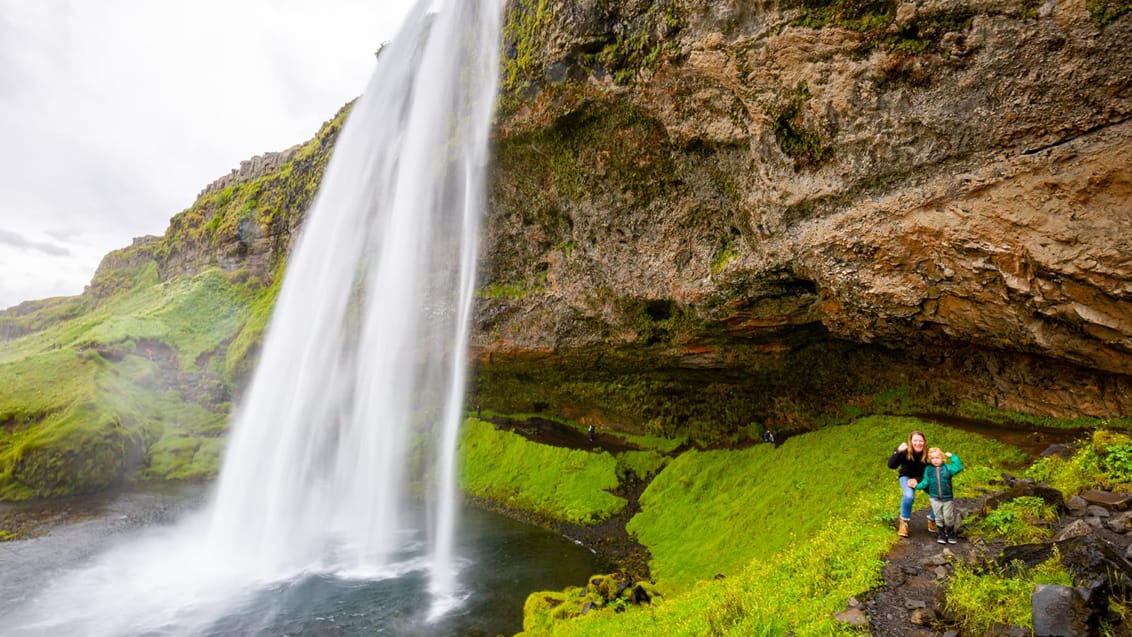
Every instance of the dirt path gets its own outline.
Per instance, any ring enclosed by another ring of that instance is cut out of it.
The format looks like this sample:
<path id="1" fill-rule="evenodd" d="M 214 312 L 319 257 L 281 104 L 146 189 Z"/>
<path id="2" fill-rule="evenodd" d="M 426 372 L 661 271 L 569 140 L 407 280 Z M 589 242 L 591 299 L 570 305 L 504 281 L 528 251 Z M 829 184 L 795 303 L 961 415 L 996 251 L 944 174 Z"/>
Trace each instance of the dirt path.
<path id="1" fill-rule="evenodd" d="M 981 563 L 998 554 L 1003 548 L 978 541 L 973 542 L 960 532 L 957 544 L 940 545 L 937 541 L 937 534 L 927 531 L 927 510 L 913 513 L 909 537 L 898 540 L 885 558 L 886 564 L 882 569 L 883 585 L 864 605 L 872 635 L 879 637 L 927 637 L 945 633 L 936 622 L 948 618 L 944 602 L 947 582 L 954 570 L 956 563 Z M 981 507 L 981 500 L 963 499 L 955 501 L 957 515 L 962 515 Z"/>
<path id="2" fill-rule="evenodd" d="M 502 416 L 494 416 L 487 420 L 495 425 L 497 429 L 504 429 L 523 436 L 534 442 L 552 446 L 614 453 L 640 449 L 640 447 L 607 433 L 596 431 L 592 443 L 588 438 L 587 433 L 565 424 L 545 418 L 513 419 Z"/>

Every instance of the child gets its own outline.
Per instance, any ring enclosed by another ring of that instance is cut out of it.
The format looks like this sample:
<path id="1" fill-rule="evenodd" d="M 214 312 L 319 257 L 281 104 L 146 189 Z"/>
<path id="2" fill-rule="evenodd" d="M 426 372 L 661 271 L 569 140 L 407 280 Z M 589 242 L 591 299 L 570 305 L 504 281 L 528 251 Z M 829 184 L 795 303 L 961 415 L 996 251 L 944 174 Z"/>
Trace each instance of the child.
<path id="1" fill-rule="evenodd" d="M 954 510 L 952 478 L 963 470 L 960 458 L 949 452 L 945 453 L 939 448 L 934 447 L 928 450 L 929 463 L 925 470 L 922 478 L 916 485 L 916 490 L 925 490 L 928 494 L 934 516 L 939 523 L 937 533 L 937 542 L 941 544 L 950 543 L 957 544 L 956 527 L 956 518 Z"/>

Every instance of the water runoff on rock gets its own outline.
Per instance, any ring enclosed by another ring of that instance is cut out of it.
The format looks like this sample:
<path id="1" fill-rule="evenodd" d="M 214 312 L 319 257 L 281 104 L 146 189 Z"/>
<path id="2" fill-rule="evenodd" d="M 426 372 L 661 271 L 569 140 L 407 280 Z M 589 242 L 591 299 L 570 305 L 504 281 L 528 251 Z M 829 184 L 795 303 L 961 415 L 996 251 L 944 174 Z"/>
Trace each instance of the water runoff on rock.
<path id="1" fill-rule="evenodd" d="M 236 417 L 215 493 L 208 508 L 170 529 L 157 530 L 94 560 L 85 570 L 67 575 L 29 603 L 26 615 L 8 624 L 28 634 L 214 634 L 218 619 L 285 582 L 310 574 L 349 580 L 372 580 L 426 572 L 433 615 L 459 604 L 458 560 L 452 550 L 455 527 L 454 449 L 462 411 L 468 317 L 472 300 L 490 117 L 496 89 L 500 0 L 420 0 L 397 36 L 379 52 L 374 77 L 350 113 L 290 260 L 256 372 Z"/>

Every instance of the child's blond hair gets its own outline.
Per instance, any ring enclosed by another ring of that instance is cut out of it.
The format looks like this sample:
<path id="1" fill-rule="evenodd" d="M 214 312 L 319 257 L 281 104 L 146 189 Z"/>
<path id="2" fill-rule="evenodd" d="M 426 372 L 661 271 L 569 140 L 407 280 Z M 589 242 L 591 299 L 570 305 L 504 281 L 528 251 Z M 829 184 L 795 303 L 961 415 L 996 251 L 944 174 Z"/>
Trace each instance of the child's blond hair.
<path id="1" fill-rule="evenodd" d="M 939 454 L 942 460 L 946 460 L 946 456 L 942 449 L 937 447 L 933 447 L 927 450 L 926 458 L 924 459 L 930 462 L 933 456 Z"/>

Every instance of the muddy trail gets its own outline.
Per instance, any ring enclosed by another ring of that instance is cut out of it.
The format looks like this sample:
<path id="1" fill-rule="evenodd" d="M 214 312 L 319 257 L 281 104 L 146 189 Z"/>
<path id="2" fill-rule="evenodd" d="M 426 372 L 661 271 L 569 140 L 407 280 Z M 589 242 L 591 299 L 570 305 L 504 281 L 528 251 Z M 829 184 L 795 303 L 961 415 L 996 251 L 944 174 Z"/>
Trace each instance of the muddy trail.
<path id="1" fill-rule="evenodd" d="M 936 532 L 928 532 L 926 509 L 913 514 L 908 537 L 900 539 L 885 557 L 882 571 L 883 585 L 871 594 L 863 604 L 871 634 L 878 637 L 926 637 L 943 634 L 950 619 L 945 600 L 947 583 L 958 563 L 973 565 L 986 564 L 1002 551 L 1004 544 L 988 544 L 981 541 L 972 541 L 960 530 L 957 544 L 938 544 Z M 956 514 L 960 517 L 978 510 L 982 503 L 981 499 L 956 499 Z"/>
<path id="2" fill-rule="evenodd" d="M 575 449 L 616 453 L 627 451 L 640 450 L 640 447 L 611 434 L 596 430 L 591 441 L 587 432 L 556 421 L 542 418 L 514 419 L 503 416 L 495 416 L 485 419 L 498 429 L 510 431 L 523 436 L 529 440 L 546 445 Z"/>

